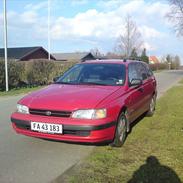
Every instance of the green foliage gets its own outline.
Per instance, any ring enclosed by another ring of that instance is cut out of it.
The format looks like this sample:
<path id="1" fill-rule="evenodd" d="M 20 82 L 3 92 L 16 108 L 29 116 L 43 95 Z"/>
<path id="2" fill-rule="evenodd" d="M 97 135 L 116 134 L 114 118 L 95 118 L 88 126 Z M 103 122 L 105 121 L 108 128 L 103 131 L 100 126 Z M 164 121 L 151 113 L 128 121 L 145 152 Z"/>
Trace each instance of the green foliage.
<path id="1" fill-rule="evenodd" d="M 180 57 L 178 55 L 174 56 L 173 56 L 169 54 L 166 56 L 166 63 L 170 64 L 170 69 L 179 69 L 181 62 Z"/>
<path id="2" fill-rule="evenodd" d="M 37 60 L 38 61 L 33 61 L 31 64 L 31 66 L 29 70 L 28 69 L 27 78 L 28 84 L 33 85 L 45 85 L 51 82 L 53 77 L 53 73 L 55 66 L 54 62 L 53 61 L 49 61 Z"/>
<path id="3" fill-rule="evenodd" d="M 137 48 L 133 48 L 130 56 L 130 59 L 134 60 L 138 60 L 139 59 L 138 56 L 136 49 Z"/>
<path id="4" fill-rule="evenodd" d="M 5 91 L 0 91 L 0 97 L 7 96 L 14 96 L 22 94 L 25 94 L 33 91 L 38 90 L 43 88 L 43 86 L 31 87 L 33 86 L 29 87 L 25 86 L 27 87 L 15 88 L 14 88 L 7 92 Z"/>
<path id="5" fill-rule="evenodd" d="M 148 63 L 149 63 L 149 58 L 146 54 L 146 50 L 145 47 L 142 51 L 141 57 L 141 61 Z"/>
<path id="6" fill-rule="evenodd" d="M 166 63 L 158 63 L 154 64 L 149 64 L 150 67 L 152 71 L 163 70 L 168 69 L 168 64 Z"/>
<path id="7" fill-rule="evenodd" d="M 172 59 L 171 55 L 168 54 L 166 57 L 166 61 L 169 63 L 173 62 L 172 61 Z"/>
<path id="8" fill-rule="evenodd" d="M 9 83 L 9 87 L 12 88 L 19 86 L 23 81 L 25 74 L 25 69 L 24 69 L 25 67 L 23 63 L 18 63 L 15 61 L 9 61 L 8 64 L 8 75 Z M 0 90 L 3 90 L 5 87 L 5 66 L 4 61 L 0 61 Z"/>
<path id="9" fill-rule="evenodd" d="M 10 60 L 8 60 L 8 76 L 10 89 L 15 88 L 24 87 L 28 85 L 29 86 L 33 86 L 46 85 L 52 82 L 54 77 L 62 75 L 63 73 L 75 64 L 77 63 L 75 62 L 56 62 L 45 60 L 38 60 L 23 62 L 24 61 L 19 62 Z M 0 61 L 0 89 L 2 92 L 5 88 L 5 70 L 4 61 Z"/>
<path id="10" fill-rule="evenodd" d="M 94 149 L 93 153 L 81 164 L 79 169 L 78 166 L 72 177 L 64 175 L 68 180 L 68 182 L 79 183 L 88 183 L 97 182 L 103 183 L 108 182 L 121 183 L 125 182 L 134 183 L 146 182 L 159 183 L 178 183 L 183 182 L 183 158 L 182 154 L 183 150 L 183 146 L 182 142 L 183 136 L 183 115 L 182 111 L 183 105 L 183 95 L 183 85 L 170 89 L 164 96 L 158 100 L 155 114 L 154 117 L 141 119 L 132 129 L 132 131 L 128 136 L 126 142 L 122 148 L 113 148 L 106 146 L 100 146 Z"/>

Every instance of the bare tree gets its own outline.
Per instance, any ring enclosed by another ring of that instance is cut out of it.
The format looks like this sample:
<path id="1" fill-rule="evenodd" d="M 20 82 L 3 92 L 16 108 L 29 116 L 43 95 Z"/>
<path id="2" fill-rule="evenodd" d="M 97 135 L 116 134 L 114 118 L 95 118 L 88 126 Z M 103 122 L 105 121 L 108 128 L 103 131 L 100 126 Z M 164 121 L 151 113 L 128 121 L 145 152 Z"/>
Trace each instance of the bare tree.
<path id="1" fill-rule="evenodd" d="M 125 19 L 125 24 L 123 32 L 119 37 L 117 44 L 117 49 L 120 53 L 126 57 L 129 57 L 131 53 L 134 48 L 137 50 L 141 47 L 143 42 L 142 39 L 141 33 L 139 31 L 135 22 L 135 21 L 132 20 L 131 16 L 128 15 Z"/>
<path id="2" fill-rule="evenodd" d="M 167 15 L 168 18 L 171 23 L 172 21 L 172 23 L 174 27 L 174 29 L 177 35 L 182 36 L 183 36 L 183 0 L 169 0 L 171 7 L 170 11 Z"/>

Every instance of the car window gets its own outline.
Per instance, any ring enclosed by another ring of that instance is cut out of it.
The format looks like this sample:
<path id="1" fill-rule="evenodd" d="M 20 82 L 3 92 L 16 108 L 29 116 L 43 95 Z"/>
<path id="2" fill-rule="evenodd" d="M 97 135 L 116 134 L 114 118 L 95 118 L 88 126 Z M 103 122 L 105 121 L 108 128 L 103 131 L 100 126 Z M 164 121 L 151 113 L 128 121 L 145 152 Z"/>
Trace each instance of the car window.
<path id="1" fill-rule="evenodd" d="M 138 64 L 136 63 L 130 63 L 128 67 L 128 73 L 129 81 L 130 83 L 132 79 L 142 79 L 142 77 L 140 73 L 140 69 Z"/>
<path id="2" fill-rule="evenodd" d="M 139 63 L 140 71 L 139 70 L 140 74 L 141 72 L 142 80 L 144 80 L 148 78 L 148 76 L 147 70 L 144 64 L 143 63 Z"/>
<path id="3" fill-rule="evenodd" d="M 68 70 L 70 71 L 65 73 L 66 76 L 65 76 L 63 81 L 66 82 L 75 82 L 76 80 L 76 78 L 78 78 L 82 69 L 82 66 L 75 65 L 72 69 L 73 70 Z M 74 68 L 74 73 L 73 71 Z"/>
<path id="4" fill-rule="evenodd" d="M 125 65 L 121 64 L 117 64 L 99 63 L 96 64 L 94 63 L 88 64 L 90 63 L 86 64 L 79 64 L 73 67 L 68 71 L 60 78 L 58 79 L 56 83 L 73 84 L 84 84 L 103 85 L 113 85 L 111 86 L 119 85 L 123 85 L 125 81 L 126 72 L 126 68 Z"/>
<path id="5" fill-rule="evenodd" d="M 145 65 L 147 72 L 148 77 L 149 77 L 153 76 L 153 72 L 152 71 L 148 65 Z"/>

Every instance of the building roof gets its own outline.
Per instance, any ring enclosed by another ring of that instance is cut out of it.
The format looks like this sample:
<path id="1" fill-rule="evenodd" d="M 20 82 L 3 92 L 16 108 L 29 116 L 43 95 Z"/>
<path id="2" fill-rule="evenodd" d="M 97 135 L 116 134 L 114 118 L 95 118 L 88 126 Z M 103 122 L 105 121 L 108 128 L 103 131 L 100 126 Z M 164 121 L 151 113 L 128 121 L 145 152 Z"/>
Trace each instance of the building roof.
<path id="1" fill-rule="evenodd" d="M 91 56 L 95 57 L 89 52 L 75 52 L 73 53 L 55 53 L 51 54 L 57 59 L 55 60 L 81 60 L 85 58 L 86 57 L 91 54 Z"/>
<path id="2" fill-rule="evenodd" d="M 8 58 L 19 59 L 20 59 L 26 55 L 29 54 L 38 49 L 42 47 L 16 47 L 14 48 L 8 48 L 7 50 L 8 54 Z M 0 48 L 0 57 L 4 57 L 4 48 Z"/>
<path id="3" fill-rule="evenodd" d="M 149 56 L 149 62 L 152 63 L 160 63 L 157 57 L 155 56 Z"/>
<path id="4" fill-rule="evenodd" d="M 17 60 L 21 60 L 22 59 L 26 56 L 40 49 L 44 50 L 43 51 L 48 53 L 43 47 L 39 46 L 35 47 L 18 47 L 8 48 L 7 50 L 8 58 Z M 0 57 L 4 57 L 4 48 L 0 48 Z M 55 58 L 52 56 L 51 54 L 51 58 Z"/>

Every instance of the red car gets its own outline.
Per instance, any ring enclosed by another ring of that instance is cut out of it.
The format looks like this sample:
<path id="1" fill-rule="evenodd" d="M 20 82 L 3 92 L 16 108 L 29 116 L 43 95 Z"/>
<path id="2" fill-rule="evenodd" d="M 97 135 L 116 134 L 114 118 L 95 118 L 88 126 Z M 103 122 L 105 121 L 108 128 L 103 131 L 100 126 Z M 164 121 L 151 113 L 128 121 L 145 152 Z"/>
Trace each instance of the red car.
<path id="1" fill-rule="evenodd" d="M 17 111 L 11 115 L 11 119 L 13 127 L 17 133 L 35 137 L 65 141 L 94 143 L 110 141 L 112 146 L 122 146 L 125 140 L 126 136 L 130 129 L 130 124 L 141 115 L 146 112 L 150 116 L 154 114 L 157 93 L 156 86 L 156 80 L 147 64 L 139 61 L 117 60 L 103 60 L 99 61 L 89 61 L 75 65 L 55 81 L 55 83 L 45 88 L 28 95 L 19 101 L 17 105 Z"/>

